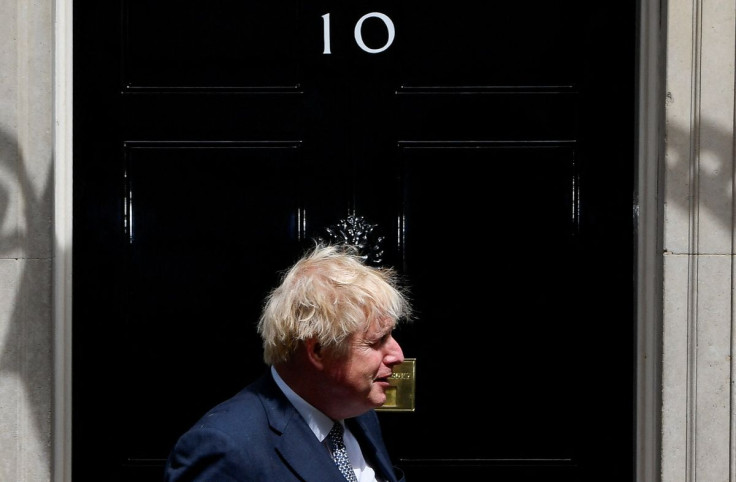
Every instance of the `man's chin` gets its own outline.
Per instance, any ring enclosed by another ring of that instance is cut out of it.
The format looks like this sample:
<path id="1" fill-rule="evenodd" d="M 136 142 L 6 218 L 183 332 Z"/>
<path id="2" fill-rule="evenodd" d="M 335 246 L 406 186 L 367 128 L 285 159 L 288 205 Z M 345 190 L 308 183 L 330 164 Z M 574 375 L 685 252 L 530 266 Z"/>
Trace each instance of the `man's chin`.
<path id="1" fill-rule="evenodd" d="M 379 394 L 375 394 L 377 395 L 371 398 L 374 403 L 374 408 L 378 408 L 382 406 L 386 403 L 387 399 L 386 393 L 382 390 Z"/>

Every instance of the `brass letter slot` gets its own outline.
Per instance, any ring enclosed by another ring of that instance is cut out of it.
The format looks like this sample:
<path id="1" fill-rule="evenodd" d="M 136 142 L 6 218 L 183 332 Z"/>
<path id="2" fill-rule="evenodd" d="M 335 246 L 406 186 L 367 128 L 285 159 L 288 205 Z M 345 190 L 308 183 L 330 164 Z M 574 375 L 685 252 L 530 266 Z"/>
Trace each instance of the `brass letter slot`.
<path id="1" fill-rule="evenodd" d="M 408 411 L 413 412 L 415 409 L 415 372 L 416 358 L 405 358 L 404 362 L 394 367 L 392 376 L 389 378 L 390 386 L 386 393 L 387 397 L 386 402 L 380 407 L 375 410 L 379 411 L 386 411 L 399 412 Z"/>

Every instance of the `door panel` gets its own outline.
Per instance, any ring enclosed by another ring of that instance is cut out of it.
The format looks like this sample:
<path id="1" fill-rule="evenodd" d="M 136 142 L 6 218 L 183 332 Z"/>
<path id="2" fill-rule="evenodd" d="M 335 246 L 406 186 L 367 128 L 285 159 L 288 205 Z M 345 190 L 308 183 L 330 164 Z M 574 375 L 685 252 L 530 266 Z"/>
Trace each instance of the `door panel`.
<path id="1" fill-rule="evenodd" d="M 182 428 L 177 423 L 187 417 L 189 404 L 205 410 L 201 395 L 227 397 L 243 381 L 240 376 L 223 384 L 220 373 L 238 365 L 257 366 L 261 364 L 259 346 L 253 342 L 254 321 L 260 316 L 256 306 L 244 302 L 242 288 L 260 286 L 264 280 L 274 281 L 274 273 L 262 271 L 280 260 L 278 253 L 289 250 L 289 241 L 295 234 L 282 231 L 294 226 L 292 215 L 295 210 L 292 197 L 280 195 L 284 192 L 297 192 L 298 150 L 289 145 L 213 144 L 164 144 L 139 143 L 126 146 L 128 189 L 129 248 L 123 357 L 130 364 L 118 384 L 126 389 L 125 428 L 132 436 L 127 442 L 131 457 L 146 460 L 146 454 L 167 451 L 170 438 L 160 436 Z M 250 232 L 232 225 L 258 227 L 257 232 Z M 165 430 L 150 430 L 168 423 Z"/>
<path id="2" fill-rule="evenodd" d="M 155 2 L 122 1 L 122 51 L 124 86 L 131 90 L 162 89 L 243 89 L 263 87 L 294 87 L 298 81 L 297 72 L 299 48 L 298 3 L 288 0 L 261 2 L 216 1 L 204 8 L 201 3 L 159 0 Z"/>
<path id="3" fill-rule="evenodd" d="M 633 230 L 635 1 L 600 4 L 578 1 L 478 2 L 321 2 L 220 0 L 206 4 L 187 0 L 75 2 L 75 98 L 73 479 L 78 480 L 160 480 L 164 460 L 176 438 L 208 408 L 236 391 L 265 370 L 255 326 L 263 298 L 285 268 L 316 238 L 328 237 L 328 228 L 359 218 L 369 225 L 370 244 L 382 264 L 396 267 L 409 284 L 418 319 L 396 331 L 406 356 L 417 359 L 415 411 L 379 413 L 393 458 L 411 480 L 458 477 L 474 480 L 553 481 L 634 480 L 634 234 Z"/>

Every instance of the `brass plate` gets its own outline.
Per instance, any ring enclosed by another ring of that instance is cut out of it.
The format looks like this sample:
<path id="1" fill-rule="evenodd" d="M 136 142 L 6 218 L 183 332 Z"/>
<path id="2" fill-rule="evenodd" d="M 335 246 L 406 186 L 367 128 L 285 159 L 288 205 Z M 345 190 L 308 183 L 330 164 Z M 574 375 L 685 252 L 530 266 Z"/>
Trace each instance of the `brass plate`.
<path id="1" fill-rule="evenodd" d="M 416 358 L 405 358 L 404 362 L 394 367 L 392 376 L 389 378 L 390 386 L 386 393 L 387 397 L 386 402 L 380 407 L 375 410 L 379 411 L 402 412 L 413 412 L 415 409 L 415 376 Z"/>

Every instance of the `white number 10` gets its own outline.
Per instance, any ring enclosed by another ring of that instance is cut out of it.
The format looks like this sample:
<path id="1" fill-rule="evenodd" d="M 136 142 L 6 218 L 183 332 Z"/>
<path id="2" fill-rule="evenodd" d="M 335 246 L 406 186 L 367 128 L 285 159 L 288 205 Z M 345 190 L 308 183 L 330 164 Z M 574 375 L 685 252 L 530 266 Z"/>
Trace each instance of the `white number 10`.
<path id="1" fill-rule="evenodd" d="M 395 35 L 394 25 L 390 18 L 384 14 L 379 12 L 371 12 L 360 18 L 356 24 L 354 30 L 354 37 L 357 44 L 363 51 L 373 54 L 382 52 L 389 48 L 393 42 Z M 383 21 L 386 27 L 388 35 L 387 41 L 382 47 L 375 49 L 369 48 L 364 42 L 362 36 L 362 27 L 365 20 L 372 17 L 378 18 Z M 331 54 L 330 31 L 330 13 L 322 15 L 323 21 L 323 36 L 324 45 L 323 54 Z"/>

